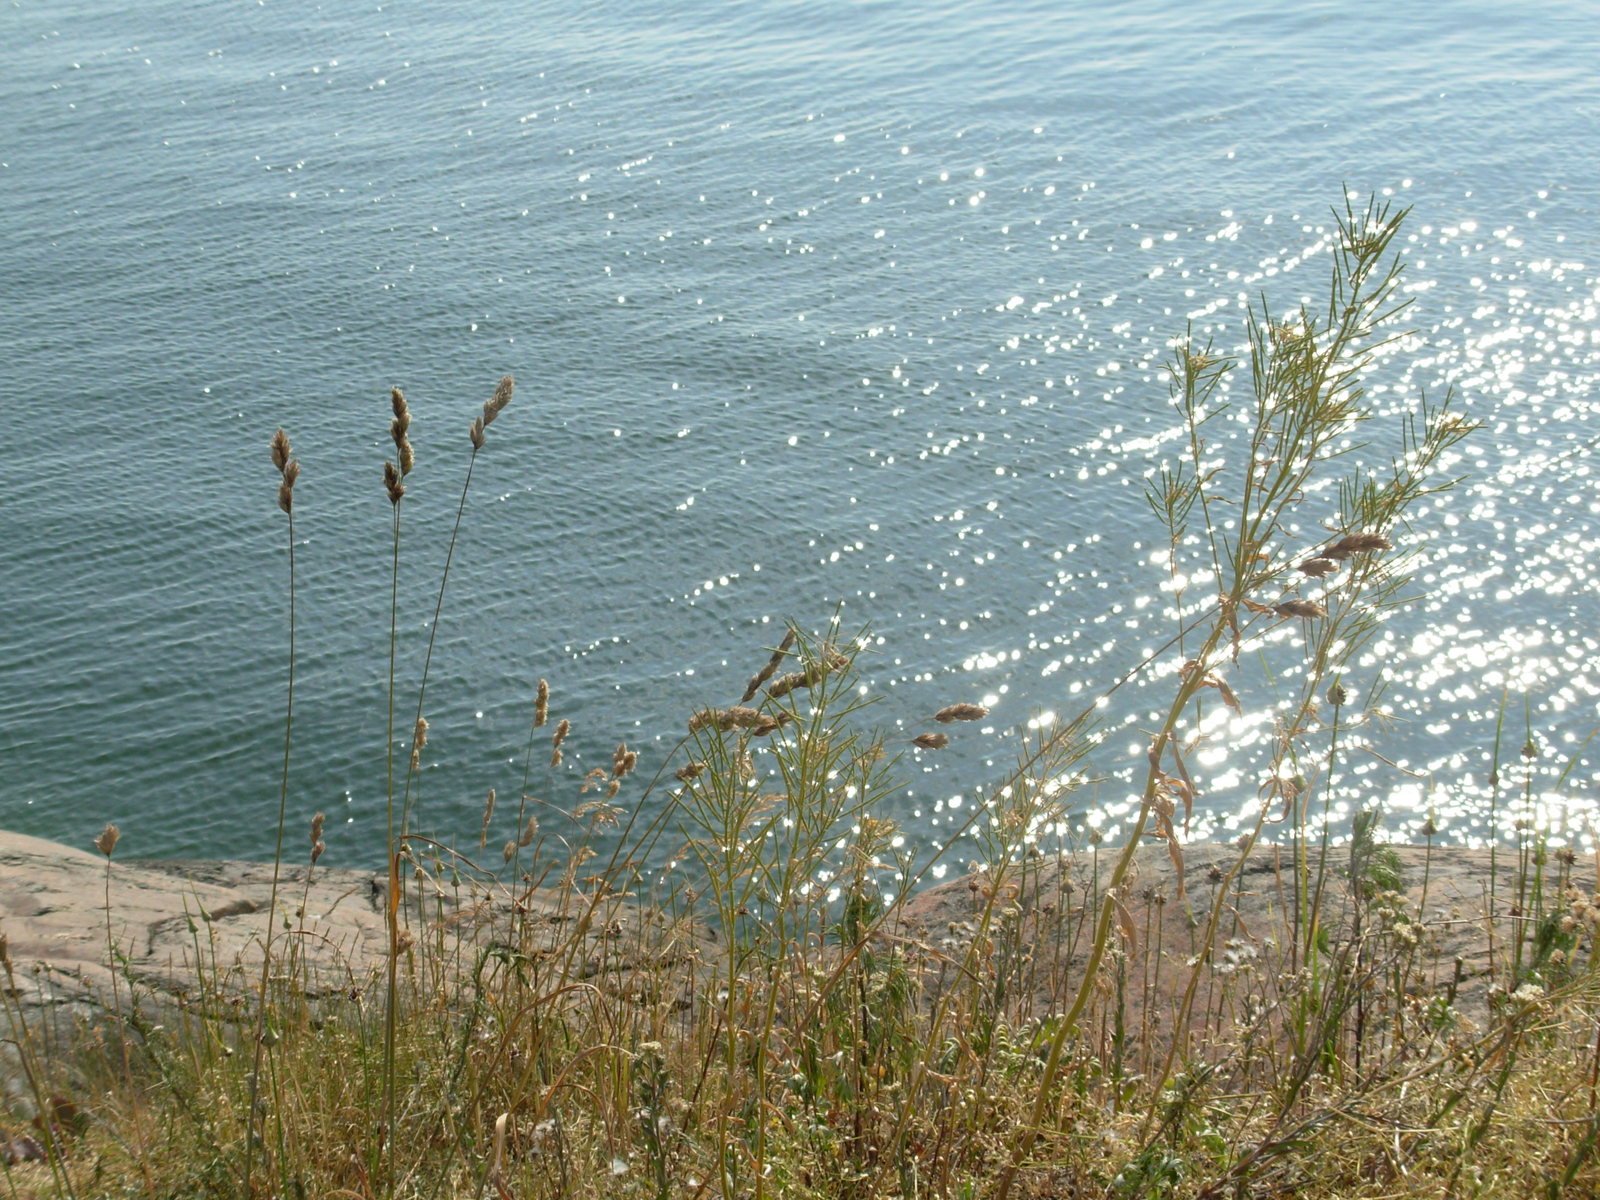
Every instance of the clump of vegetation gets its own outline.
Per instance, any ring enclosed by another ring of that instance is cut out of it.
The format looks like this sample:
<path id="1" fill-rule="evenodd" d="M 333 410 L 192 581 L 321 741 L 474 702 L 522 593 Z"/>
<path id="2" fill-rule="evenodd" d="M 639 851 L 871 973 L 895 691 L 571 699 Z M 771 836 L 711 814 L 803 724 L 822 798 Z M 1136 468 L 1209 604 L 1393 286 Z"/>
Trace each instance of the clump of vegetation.
<path id="1" fill-rule="evenodd" d="M 536 769 L 560 773 L 569 726 L 548 683 L 538 682 L 515 805 L 487 796 L 478 843 L 462 851 L 420 831 L 419 754 L 428 736 L 425 662 L 407 745 L 397 738 L 392 607 L 383 953 L 328 969 L 291 897 L 324 853 L 322 817 L 313 818 L 305 868 L 284 868 L 293 728 L 295 487 L 300 468 L 281 430 L 271 446 L 289 529 L 290 667 L 272 906 L 244 989 L 238 967 L 196 952 L 197 994 L 157 1024 L 134 1002 L 123 1035 L 76 1051 L 22 1035 L 14 1040 L 37 1126 L 0 1143 L 10 1195 L 282 1197 L 1188 1197 L 1592 1194 L 1600 1185 L 1600 976 L 1593 968 L 1600 899 L 1576 888 L 1574 857 L 1527 838 L 1476 912 L 1439 910 L 1431 845 L 1404 852 L 1381 843 L 1377 796 L 1339 845 L 1329 811 L 1335 774 L 1364 719 L 1343 675 L 1405 588 L 1409 509 L 1439 487 L 1441 459 L 1472 428 L 1449 405 L 1418 403 L 1390 456 L 1355 435 L 1370 415 L 1361 381 L 1402 308 L 1392 243 L 1404 215 L 1375 204 L 1340 216 L 1325 305 L 1284 318 L 1257 308 L 1241 359 L 1180 339 L 1170 364 L 1180 449 L 1150 476 L 1147 498 L 1169 546 L 1172 639 L 1138 668 L 1165 683 L 1166 709 L 1136 764 L 1136 806 L 1122 847 L 1062 841 L 1080 784 L 1112 763 L 1094 734 L 1095 707 L 1018 737 L 1016 765 L 973 810 L 966 832 L 979 857 L 959 883 L 923 888 L 934 861 L 879 814 L 902 755 L 959 751 L 961 724 L 988 716 L 978 704 L 951 702 L 904 746 L 875 731 L 853 675 L 861 637 L 789 627 L 734 703 L 687 714 L 685 736 L 667 762 L 647 764 L 623 744 L 560 816 L 528 790 Z M 1198 744 L 1250 709 L 1271 712 L 1273 748 L 1254 818 L 1232 847 L 1185 847 L 1184 828 L 1202 789 L 1189 765 Z M 406 400 L 395 390 L 386 478 L 396 579 L 412 450 Z M 489 428 L 513 397 L 507 377 L 473 422 L 457 527 Z M 0 939 L 13 1030 L 25 1028 L 13 966 Z M 456 539 L 452 533 L 432 628 L 442 612 Z M 107 952 L 118 957 L 108 890 Z"/>

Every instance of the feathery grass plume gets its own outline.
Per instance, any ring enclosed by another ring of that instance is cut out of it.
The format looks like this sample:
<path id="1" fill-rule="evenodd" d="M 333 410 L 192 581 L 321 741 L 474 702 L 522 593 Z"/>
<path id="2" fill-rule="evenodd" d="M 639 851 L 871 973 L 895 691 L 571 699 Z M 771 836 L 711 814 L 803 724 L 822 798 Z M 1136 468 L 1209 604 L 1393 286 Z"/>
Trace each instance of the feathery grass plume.
<path id="1" fill-rule="evenodd" d="M 570 720 L 563 718 L 557 725 L 552 737 L 550 766 L 555 767 L 561 765 L 563 759 L 562 746 L 570 731 Z"/>
<path id="2" fill-rule="evenodd" d="M 406 492 L 401 473 L 391 461 L 385 460 L 384 465 L 384 484 L 391 504 L 397 506 Z"/>
<path id="3" fill-rule="evenodd" d="M 527 819 L 525 824 L 517 839 L 516 845 L 523 848 L 529 847 L 538 835 L 540 826 L 537 816 L 530 815 Z"/>
<path id="4" fill-rule="evenodd" d="M 428 743 L 429 723 L 425 717 L 418 717 L 414 729 L 413 745 L 410 758 L 410 767 L 413 772 L 419 769 L 421 753 Z"/>
<path id="5" fill-rule="evenodd" d="M 689 732 L 694 733 L 704 728 L 711 727 L 726 733 L 736 728 L 749 730 L 756 736 L 764 736 L 775 731 L 785 723 L 783 717 L 770 715 L 745 706 L 733 706 L 725 709 L 708 708 L 697 711 L 689 720 Z"/>
<path id="6" fill-rule="evenodd" d="M 514 378 L 508 374 L 501 378 L 490 398 L 484 403 L 482 419 L 485 428 L 492 423 L 511 401 L 514 389 Z"/>
<path id="7" fill-rule="evenodd" d="M 120 838 L 120 829 L 115 823 L 107 823 L 100 835 L 96 838 L 93 844 L 97 850 L 109 859 L 112 855 Z"/>
<path id="8" fill-rule="evenodd" d="M 708 764 L 702 761 L 695 761 L 686 765 L 675 772 L 675 778 L 680 782 L 688 783 L 699 777 L 707 768 Z"/>
<path id="9" fill-rule="evenodd" d="M 1375 533 L 1359 533 L 1346 536 L 1323 549 L 1319 556 L 1324 559 L 1343 560 L 1360 553 L 1393 549 L 1392 542 L 1383 535 Z"/>
<path id="10" fill-rule="evenodd" d="M 401 390 L 396 387 L 391 390 L 392 411 L 394 415 L 391 425 L 391 436 L 396 448 L 400 476 L 409 475 L 414 465 L 414 451 L 408 437 L 411 418 L 406 400 Z"/>
<path id="11" fill-rule="evenodd" d="M 324 813 L 319 811 L 313 815 L 310 827 L 310 863 L 314 866 L 326 850 L 322 837 L 326 818 Z"/>
<path id="12" fill-rule="evenodd" d="M 1328 616 L 1325 607 L 1316 601 L 1295 598 L 1280 602 L 1271 608 L 1280 617 L 1321 618 Z"/>
<path id="13" fill-rule="evenodd" d="M 938 750 L 947 747 L 950 741 L 948 735 L 936 732 L 929 732 L 917 735 L 912 740 L 915 745 L 928 750 Z"/>
<path id="14" fill-rule="evenodd" d="M 944 707 L 934 714 L 934 720 L 946 724 L 956 721 L 979 721 L 988 715 L 989 709 L 985 706 L 968 703 L 958 703 Z"/>
<path id="15" fill-rule="evenodd" d="M 299 474 L 299 463 L 293 458 L 289 440 L 284 430 L 280 427 L 275 432 L 270 443 L 270 451 L 273 464 L 280 474 L 280 483 L 278 493 L 278 504 L 281 510 L 287 514 L 292 511 L 293 489 Z"/>
<path id="16" fill-rule="evenodd" d="M 496 788 L 488 788 L 483 814 L 480 836 L 480 849 L 485 848 L 496 804 Z"/>
<path id="17" fill-rule="evenodd" d="M 1319 556 L 1306 559 L 1299 564 L 1298 569 L 1303 573 L 1314 578 L 1321 578 L 1338 571 L 1338 565 L 1336 561 L 1326 557 Z"/>
<path id="18" fill-rule="evenodd" d="M 794 629 L 790 628 L 763 668 L 748 682 L 746 689 L 740 700 L 741 705 L 749 703 L 760 689 L 774 674 L 796 641 L 797 635 Z"/>
<path id="19" fill-rule="evenodd" d="M 785 674 L 773 682 L 767 689 L 768 696 L 774 699 L 781 698 L 799 687 L 816 688 L 833 672 L 847 667 L 850 662 L 849 658 L 830 645 L 824 645 L 817 659 L 806 666 L 802 671 Z"/>
<path id="20" fill-rule="evenodd" d="M 482 449 L 485 443 L 485 434 L 488 427 L 511 401 L 514 388 L 514 378 L 507 374 L 500 381 L 491 397 L 485 401 L 481 415 L 474 419 L 469 429 L 469 436 L 475 451 Z"/>
<path id="21" fill-rule="evenodd" d="M 549 685 L 546 679 L 541 678 L 537 686 L 534 724 L 536 728 L 543 727 L 546 723 L 548 717 L 549 695 Z"/>
<path id="22" fill-rule="evenodd" d="M 619 780 L 632 772 L 637 763 L 638 754 L 628 749 L 625 743 L 619 743 L 614 754 L 612 774 L 614 778 Z"/>

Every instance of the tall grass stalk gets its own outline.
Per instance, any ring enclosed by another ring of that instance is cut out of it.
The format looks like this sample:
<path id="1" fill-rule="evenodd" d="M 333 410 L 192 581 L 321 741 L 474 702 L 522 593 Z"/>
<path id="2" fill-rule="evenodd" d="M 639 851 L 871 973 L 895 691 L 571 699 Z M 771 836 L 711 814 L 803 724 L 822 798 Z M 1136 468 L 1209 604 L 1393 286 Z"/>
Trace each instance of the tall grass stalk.
<path id="1" fill-rule="evenodd" d="M 273 968 L 272 951 L 279 917 L 277 903 L 287 816 L 287 801 L 292 742 L 297 629 L 294 512 L 294 489 L 301 469 L 285 432 L 279 427 L 270 443 L 271 460 L 279 473 L 278 506 L 285 515 L 287 528 L 288 604 L 287 673 L 283 747 L 279 776 L 279 796 L 270 897 L 267 912 L 267 927 L 262 942 L 262 961 L 258 985 L 249 1091 L 249 1131 L 247 1135 L 244 1170 L 244 1194 L 251 1195 L 256 1143 L 265 1134 L 255 1126 L 260 1112 L 262 1059 L 275 1035 L 270 1029 L 268 995 Z M 273 1104 L 274 1121 L 281 1121 L 278 1104 Z"/>

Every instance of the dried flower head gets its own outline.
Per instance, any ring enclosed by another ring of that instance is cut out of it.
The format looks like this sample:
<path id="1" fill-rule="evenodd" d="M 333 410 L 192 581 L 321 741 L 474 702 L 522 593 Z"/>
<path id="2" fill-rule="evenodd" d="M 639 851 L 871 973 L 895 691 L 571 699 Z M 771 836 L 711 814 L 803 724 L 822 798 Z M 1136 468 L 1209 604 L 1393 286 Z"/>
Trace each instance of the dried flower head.
<path id="1" fill-rule="evenodd" d="M 564 718 L 557 724 L 552 737 L 552 754 L 550 762 L 550 766 L 559 766 L 562 761 L 562 746 L 570 731 L 570 721 Z"/>
<path id="2" fill-rule="evenodd" d="M 481 416 L 475 418 L 469 427 L 469 436 L 474 450 L 481 450 L 485 442 L 484 422 Z"/>
<path id="3" fill-rule="evenodd" d="M 1330 686 L 1327 695 L 1328 703 L 1335 708 L 1340 708 L 1348 702 L 1348 690 L 1340 683 L 1336 682 Z"/>
<path id="4" fill-rule="evenodd" d="M 699 777 L 707 768 L 707 763 L 696 761 L 688 764 L 681 768 L 675 773 L 675 777 L 678 781 L 687 783 Z"/>
<path id="5" fill-rule="evenodd" d="M 321 839 L 326 819 L 325 814 L 319 811 L 313 815 L 310 827 L 310 841 L 313 846 Z"/>
<path id="6" fill-rule="evenodd" d="M 120 831 L 117 825 L 113 823 L 107 823 L 100 835 L 95 839 L 94 844 L 97 850 L 109 859 L 112 855 L 120 838 Z"/>
<path id="7" fill-rule="evenodd" d="M 1310 557 L 1300 563 L 1298 569 L 1303 573 L 1314 578 L 1320 578 L 1335 572 L 1339 569 L 1336 560 L 1325 557 Z"/>
<path id="8" fill-rule="evenodd" d="M 980 720 L 988 715 L 989 709 L 981 705 L 966 703 L 957 703 L 943 708 L 934 714 L 934 720 L 946 724 L 956 721 L 973 721 Z"/>
<path id="9" fill-rule="evenodd" d="M 548 717 L 549 693 L 549 686 L 547 680 L 540 678 L 536 692 L 535 715 L 535 728 L 543 727 Z"/>
<path id="10" fill-rule="evenodd" d="M 918 735 L 912 739 L 914 744 L 924 749 L 931 750 L 937 750 L 945 748 L 949 743 L 949 737 L 942 733 L 931 732 Z"/>
<path id="11" fill-rule="evenodd" d="M 326 849 L 325 842 L 319 839 L 313 843 L 311 851 L 310 860 L 311 865 L 315 866 Z"/>

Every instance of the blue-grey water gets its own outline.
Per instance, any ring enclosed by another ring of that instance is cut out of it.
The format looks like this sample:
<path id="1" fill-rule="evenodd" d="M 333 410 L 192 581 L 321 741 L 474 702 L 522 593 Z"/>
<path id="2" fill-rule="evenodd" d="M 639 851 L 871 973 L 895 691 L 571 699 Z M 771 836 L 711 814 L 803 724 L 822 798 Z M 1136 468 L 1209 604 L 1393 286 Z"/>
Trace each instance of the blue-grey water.
<path id="1" fill-rule="evenodd" d="M 1348 675 L 1370 720 L 1337 785 L 1341 807 L 1385 799 L 1402 834 L 1432 814 L 1452 839 L 1489 837 L 1487 779 L 1501 712 L 1507 792 L 1528 788 L 1560 835 L 1588 839 L 1600 756 L 1585 740 L 1599 722 L 1595 385 L 1600 369 L 1600 5 L 1574 2 L 1060 4 L 1038 1 L 496 4 L 12 0 L 0 14 L 0 530 L 0 826 L 83 843 L 112 818 L 132 854 L 269 856 L 278 796 L 287 641 L 287 534 L 266 442 L 282 424 L 304 466 L 296 501 L 299 675 L 289 801 L 295 854 L 312 811 L 329 811 L 329 862 L 371 862 L 382 835 L 390 510 L 381 486 L 391 384 L 410 397 L 418 462 L 403 509 L 399 725 L 407 726 L 475 411 L 503 372 L 519 389 L 476 465 L 429 685 L 421 810 L 427 827 L 474 844 L 485 790 L 516 796 L 536 680 L 574 729 L 561 771 L 535 766 L 530 791 L 563 807 L 624 738 L 653 773 L 697 705 L 732 702 L 787 620 L 872 628 L 862 678 L 897 746 L 952 700 L 993 707 L 941 754 L 908 757 L 889 809 L 915 837 L 938 840 L 1014 757 L 1013 732 L 1043 710 L 1066 716 L 1167 635 L 1161 538 L 1141 486 L 1176 425 L 1160 364 L 1187 323 L 1233 348 L 1252 298 L 1283 311 L 1318 293 L 1327 272 L 1331 208 L 1370 193 L 1414 210 L 1401 243 L 1416 338 L 1384 361 L 1370 398 L 1390 419 L 1452 385 L 1483 430 L 1444 466 L 1465 482 L 1421 507 L 1406 543 L 1423 551 L 1415 595 Z M 1286 689 L 1243 663 L 1235 675 L 1246 717 L 1210 729 L 1195 758 L 1204 829 L 1224 832 L 1255 804 L 1273 707 Z M 1072 821 L 1115 824 L 1170 673 L 1121 698 Z M 1526 777 L 1516 751 L 1530 729 L 1541 751 Z M 1305 512 L 1308 545 L 1333 508 Z"/>

